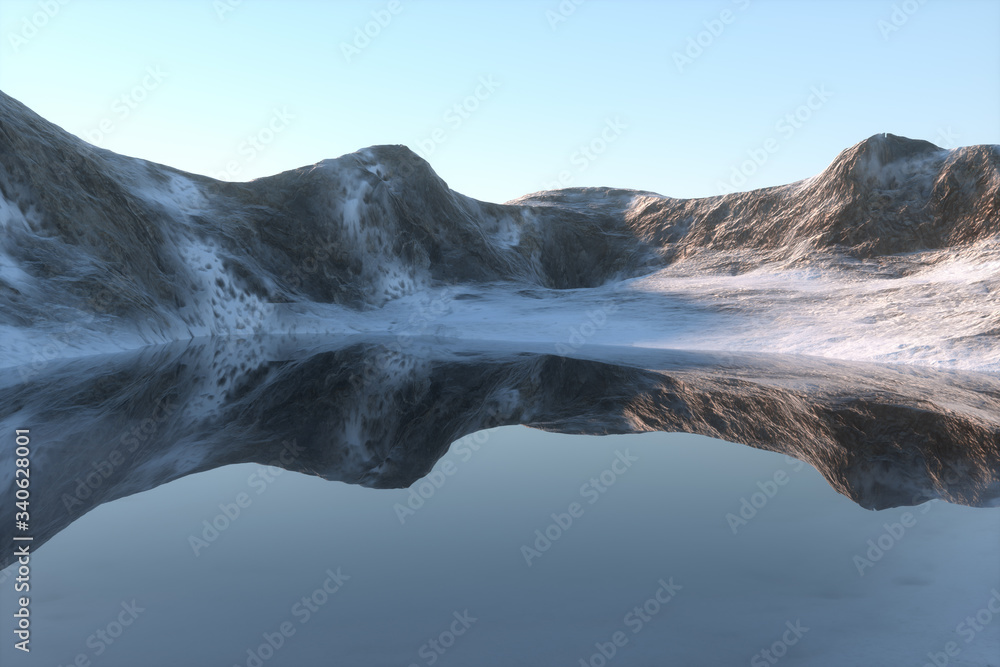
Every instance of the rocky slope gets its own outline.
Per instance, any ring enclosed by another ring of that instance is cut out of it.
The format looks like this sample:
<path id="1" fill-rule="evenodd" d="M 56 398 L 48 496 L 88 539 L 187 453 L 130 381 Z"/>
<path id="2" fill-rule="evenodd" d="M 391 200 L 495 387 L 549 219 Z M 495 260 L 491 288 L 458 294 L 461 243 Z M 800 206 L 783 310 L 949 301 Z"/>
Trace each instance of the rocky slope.
<path id="1" fill-rule="evenodd" d="M 867 259 L 927 249 L 956 249 L 1000 235 L 1000 152 L 996 145 L 943 150 L 929 143 L 880 133 L 844 151 L 819 176 L 789 185 L 702 199 L 676 199 L 646 192 L 584 187 L 533 194 L 503 205 L 477 201 L 451 191 L 426 162 L 403 146 L 379 146 L 247 183 L 222 182 L 96 148 L 48 122 L 0 92 L 0 351 L 10 356 L 27 354 L 25 340 L 71 327 L 102 338 L 128 329 L 141 342 L 162 342 L 202 335 L 284 332 L 274 310 L 283 304 L 337 304 L 356 310 L 371 309 L 431 286 L 504 282 L 558 289 L 592 287 L 710 255 L 720 273 L 744 272 L 771 260 L 817 262 L 816 253 Z"/>

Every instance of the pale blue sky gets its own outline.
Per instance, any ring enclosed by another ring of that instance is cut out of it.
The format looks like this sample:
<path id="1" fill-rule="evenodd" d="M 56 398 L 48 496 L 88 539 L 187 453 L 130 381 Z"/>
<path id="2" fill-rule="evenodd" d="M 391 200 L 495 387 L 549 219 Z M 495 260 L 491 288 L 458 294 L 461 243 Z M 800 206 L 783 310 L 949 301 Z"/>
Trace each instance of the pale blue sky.
<path id="1" fill-rule="evenodd" d="M 747 164 L 739 190 L 790 182 L 818 173 L 842 149 L 883 130 L 942 144 L 1000 143 L 1000 2 L 941 0 L 806 2 L 747 0 L 707 2 L 562 2 L 574 11 L 556 24 L 560 1 L 435 2 L 431 0 L 348 2 L 237 0 L 220 0 L 118 1 L 0 0 L 0 88 L 66 129 L 109 149 L 199 173 L 246 180 L 344 154 L 372 144 L 401 143 L 422 151 L 440 175 L 458 192 L 497 202 L 558 184 L 630 187 L 683 197 L 715 195 L 753 151 L 762 165 Z M 348 58 L 342 49 L 374 16 L 380 12 L 385 26 L 370 25 L 371 41 Z M 703 42 L 702 52 L 679 68 L 675 56 L 691 46 L 689 39 Z M 461 114 L 448 110 L 475 93 Z M 579 150 L 590 143 L 595 149 L 589 158 Z M 798 110 L 801 122 L 781 121 Z M 257 135 L 259 150 L 246 140 Z"/>

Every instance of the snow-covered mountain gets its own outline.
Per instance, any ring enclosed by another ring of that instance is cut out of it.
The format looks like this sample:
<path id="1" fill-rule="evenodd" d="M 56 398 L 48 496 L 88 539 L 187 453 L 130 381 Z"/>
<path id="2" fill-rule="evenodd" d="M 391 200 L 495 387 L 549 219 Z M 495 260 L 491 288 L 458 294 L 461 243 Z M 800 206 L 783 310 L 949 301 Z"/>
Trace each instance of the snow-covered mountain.
<path id="1" fill-rule="evenodd" d="M 946 151 L 928 143 L 880 133 L 844 151 L 819 176 L 788 185 L 701 199 L 678 199 L 627 189 L 581 188 L 535 193 L 501 205 L 474 200 L 450 190 L 425 161 L 403 146 L 379 146 L 247 183 L 224 182 L 96 148 L 53 125 L 5 94 L 0 98 L 0 367 L 36 365 L 50 359 L 211 335 L 382 332 L 570 343 L 591 320 L 589 342 L 704 349 L 791 352 L 850 359 L 912 362 L 982 370 L 1000 369 L 1000 146 L 977 146 Z"/>

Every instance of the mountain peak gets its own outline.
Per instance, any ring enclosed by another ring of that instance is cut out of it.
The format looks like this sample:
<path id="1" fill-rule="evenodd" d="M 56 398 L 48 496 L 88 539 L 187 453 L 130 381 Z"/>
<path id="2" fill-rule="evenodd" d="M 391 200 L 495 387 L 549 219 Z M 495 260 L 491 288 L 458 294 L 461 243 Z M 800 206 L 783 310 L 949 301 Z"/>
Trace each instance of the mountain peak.
<path id="1" fill-rule="evenodd" d="M 841 152 L 823 173 L 837 179 L 848 178 L 855 180 L 883 183 L 896 174 L 897 170 L 889 167 L 898 163 L 913 165 L 919 164 L 923 159 L 943 159 L 947 151 L 928 141 L 909 138 L 889 133 L 878 133 Z"/>

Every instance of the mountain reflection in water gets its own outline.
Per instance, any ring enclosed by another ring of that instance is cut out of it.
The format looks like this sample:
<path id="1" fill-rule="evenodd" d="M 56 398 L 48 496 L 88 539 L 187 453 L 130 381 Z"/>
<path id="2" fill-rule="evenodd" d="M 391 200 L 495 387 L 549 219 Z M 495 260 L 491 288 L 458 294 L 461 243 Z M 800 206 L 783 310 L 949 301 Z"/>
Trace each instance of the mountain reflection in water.
<path id="1" fill-rule="evenodd" d="M 33 443 L 32 486 L 46 491 L 33 499 L 32 520 L 36 548 L 97 505 L 152 488 L 190 474 L 236 463 L 256 462 L 337 481 L 377 488 L 405 488 L 426 475 L 457 439 L 482 429 L 515 424 L 561 433 L 600 435 L 658 431 L 695 433 L 790 455 L 815 467 L 837 491 L 870 510 L 917 504 L 936 498 L 963 505 L 996 506 L 1000 495 L 1000 382 L 991 375 L 775 355 L 725 355 L 630 348 L 584 347 L 576 358 L 553 355 L 542 347 L 416 339 L 280 337 L 205 339 L 50 365 L 19 383 L 0 387 L 1 420 L 7 430 L 30 425 Z M 0 511 L 0 539 L 11 541 L 13 504 Z M 6 493 L 13 496 L 13 461 L 4 461 Z"/>

